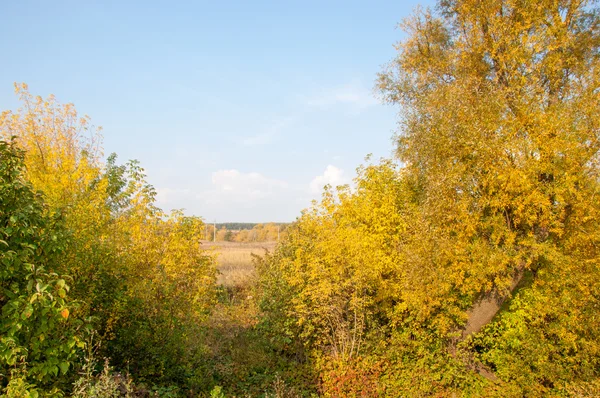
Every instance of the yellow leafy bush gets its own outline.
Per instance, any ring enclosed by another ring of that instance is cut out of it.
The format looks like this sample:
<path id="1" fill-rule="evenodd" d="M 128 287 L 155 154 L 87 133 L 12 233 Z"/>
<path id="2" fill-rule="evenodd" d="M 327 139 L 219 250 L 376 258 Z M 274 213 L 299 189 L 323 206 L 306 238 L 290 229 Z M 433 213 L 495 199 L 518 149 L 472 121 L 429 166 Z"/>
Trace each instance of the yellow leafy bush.
<path id="1" fill-rule="evenodd" d="M 213 258 L 200 249 L 200 240 L 204 235 L 204 225 L 199 218 L 184 216 L 180 211 L 168 215 L 154 205 L 155 190 L 145 180 L 144 170 L 135 161 L 117 166 L 115 155 L 111 155 L 105 164 L 101 163 L 100 138 L 97 130 L 92 128 L 88 117 L 79 118 L 73 104 L 59 105 L 52 96 L 46 100 L 29 95 L 26 85 L 16 85 L 23 107 L 17 112 L 3 112 L 0 118 L 0 137 L 14 137 L 25 153 L 26 176 L 34 188 L 41 191 L 47 199 L 51 213 L 62 213 L 71 237 L 62 260 L 54 271 L 71 275 L 74 280 L 71 295 L 82 303 L 72 316 L 91 321 L 102 340 L 101 349 L 121 368 L 127 363 L 139 379 L 152 378 L 153 382 L 183 380 L 183 374 L 193 373 L 193 365 L 202 351 L 201 326 L 213 302 L 216 271 Z"/>

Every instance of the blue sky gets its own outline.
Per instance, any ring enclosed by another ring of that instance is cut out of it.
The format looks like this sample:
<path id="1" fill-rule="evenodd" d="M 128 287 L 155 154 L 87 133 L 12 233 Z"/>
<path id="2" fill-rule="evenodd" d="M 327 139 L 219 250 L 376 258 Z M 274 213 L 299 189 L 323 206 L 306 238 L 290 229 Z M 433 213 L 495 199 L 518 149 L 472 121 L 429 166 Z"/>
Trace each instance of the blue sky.
<path id="1" fill-rule="evenodd" d="M 0 110 L 19 107 L 13 92 L 13 82 L 26 82 L 33 94 L 45 96 L 52 93 L 63 103 L 71 102 L 103 129 L 105 155 L 116 151 L 120 160 L 139 159 L 158 193 L 158 205 L 164 209 L 185 208 L 186 213 L 201 216 L 208 220 L 249 222 L 292 221 L 319 195 L 323 184 L 349 183 L 366 155 L 390 156 L 393 150 L 392 136 L 396 127 L 396 109 L 379 103 L 372 92 L 376 74 L 395 54 L 393 46 L 404 34 L 395 26 L 418 5 L 432 5 L 425 1 L 212 1 L 21 1 L 5 1 L 0 4 L 0 50 L 4 56 L 0 66 Z"/>

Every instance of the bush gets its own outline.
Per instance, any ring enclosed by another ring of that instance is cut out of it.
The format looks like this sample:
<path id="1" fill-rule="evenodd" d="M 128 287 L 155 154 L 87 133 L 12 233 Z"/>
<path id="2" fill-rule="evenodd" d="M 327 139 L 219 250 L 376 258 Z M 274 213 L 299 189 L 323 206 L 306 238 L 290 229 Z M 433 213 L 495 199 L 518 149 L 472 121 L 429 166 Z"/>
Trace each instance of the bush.
<path id="1" fill-rule="evenodd" d="M 69 299 L 69 286 L 66 281 L 67 277 L 61 277 L 53 271 L 61 268 L 60 262 L 66 243 L 67 236 L 60 219 L 48 216 L 42 197 L 34 192 L 29 184 L 24 181 L 23 154 L 13 142 L 0 141 L 0 264 L 0 306 L 2 314 L 0 321 L 0 373 L 14 375 L 14 368 L 22 369 L 18 377 L 12 378 L 7 388 L 11 391 L 28 388 L 34 384 L 47 387 L 60 385 L 58 376 L 68 374 L 77 356 L 77 349 L 83 345 L 79 331 L 83 324 L 69 315 L 76 307 Z M 6 380 L 1 381 L 6 386 Z"/>

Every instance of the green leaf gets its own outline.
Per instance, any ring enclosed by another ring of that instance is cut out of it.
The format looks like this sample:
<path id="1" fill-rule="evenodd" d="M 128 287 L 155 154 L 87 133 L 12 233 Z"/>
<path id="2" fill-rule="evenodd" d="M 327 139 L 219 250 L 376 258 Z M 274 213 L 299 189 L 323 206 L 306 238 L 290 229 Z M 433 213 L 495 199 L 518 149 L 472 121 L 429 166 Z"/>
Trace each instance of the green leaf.
<path id="1" fill-rule="evenodd" d="M 21 315 L 21 319 L 24 320 L 30 317 L 33 313 L 33 308 L 31 305 L 27 305 L 25 309 L 22 313 Z"/>
<path id="2" fill-rule="evenodd" d="M 62 362 L 58 364 L 63 375 L 66 374 L 69 368 L 70 364 L 67 362 Z"/>

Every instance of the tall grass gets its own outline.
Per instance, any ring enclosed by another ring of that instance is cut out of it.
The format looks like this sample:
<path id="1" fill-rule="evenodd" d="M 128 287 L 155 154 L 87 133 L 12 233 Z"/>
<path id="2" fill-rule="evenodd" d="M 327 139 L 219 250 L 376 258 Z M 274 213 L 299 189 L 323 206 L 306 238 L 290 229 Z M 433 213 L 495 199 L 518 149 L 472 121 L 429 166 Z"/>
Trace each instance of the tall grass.
<path id="1" fill-rule="evenodd" d="M 217 283 L 227 288 L 242 288 L 249 283 L 254 274 L 253 255 L 263 256 L 266 251 L 271 251 L 276 247 L 276 242 L 245 243 L 231 242 L 213 242 L 205 241 L 202 246 L 212 249 L 217 257 L 219 274 Z"/>

